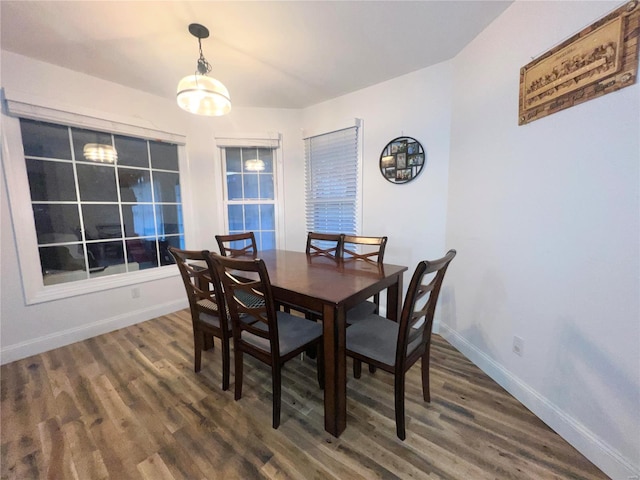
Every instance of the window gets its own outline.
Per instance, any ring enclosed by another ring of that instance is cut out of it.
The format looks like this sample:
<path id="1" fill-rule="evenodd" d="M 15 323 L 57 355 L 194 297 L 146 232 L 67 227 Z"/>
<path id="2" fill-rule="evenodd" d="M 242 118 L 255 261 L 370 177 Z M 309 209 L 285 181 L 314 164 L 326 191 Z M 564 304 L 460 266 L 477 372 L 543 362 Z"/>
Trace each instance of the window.
<path id="1" fill-rule="evenodd" d="M 154 268 L 173 263 L 167 247 L 185 248 L 177 144 L 91 130 L 23 118 L 19 121 L 43 282 L 47 285 L 80 281 L 98 277 Z"/>
<path id="2" fill-rule="evenodd" d="M 226 216 L 228 233 L 232 234 L 249 231 L 253 231 L 256 239 L 258 250 L 276 249 L 276 201 L 274 149 L 263 147 L 224 147 L 223 151 L 226 183 Z"/>
<path id="3" fill-rule="evenodd" d="M 312 137 L 305 138 L 306 182 L 306 218 L 307 230 L 316 232 L 356 234 L 358 229 L 358 210 L 359 125 L 352 127 Z"/>

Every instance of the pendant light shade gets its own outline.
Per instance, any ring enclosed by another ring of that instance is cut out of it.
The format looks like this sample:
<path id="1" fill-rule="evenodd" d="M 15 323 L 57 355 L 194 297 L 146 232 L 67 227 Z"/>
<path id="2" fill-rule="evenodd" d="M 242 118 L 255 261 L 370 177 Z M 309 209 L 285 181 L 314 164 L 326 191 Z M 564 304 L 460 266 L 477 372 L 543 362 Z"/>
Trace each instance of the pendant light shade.
<path id="1" fill-rule="evenodd" d="M 219 116 L 227 114 L 231 109 L 230 95 L 226 87 L 219 81 L 206 75 L 211 71 L 211 66 L 203 56 L 201 44 L 201 39 L 209 37 L 209 32 L 207 28 L 199 24 L 189 24 L 189 32 L 198 39 L 200 56 L 197 62 L 197 69 L 194 74 L 184 77 L 179 83 L 177 89 L 177 103 L 182 109 L 195 114 L 211 116 Z"/>
<path id="2" fill-rule="evenodd" d="M 231 109 L 231 105 L 229 93 L 226 87 L 219 81 L 204 75 L 197 74 L 184 77 L 179 83 L 177 90 L 177 101 L 179 106 L 186 111 L 196 114 L 212 116 L 219 116 L 227 114 Z"/>
<path id="3" fill-rule="evenodd" d="M 245 161 L 245 169 L 248 171 L 254 171 L 258 172 L 260 171 L 264 171 L 265 167 L 265 162 L 259 159 L 251 159 Z"/>
<path id="4" fill-rule="evenodd" d="M 86 160 L 94 161 L 102 163 L 116 163 L 118 156 L 116 149 L 112 145 L 93 143 L 86 143 L 83 148 L 83 154 Z"/>

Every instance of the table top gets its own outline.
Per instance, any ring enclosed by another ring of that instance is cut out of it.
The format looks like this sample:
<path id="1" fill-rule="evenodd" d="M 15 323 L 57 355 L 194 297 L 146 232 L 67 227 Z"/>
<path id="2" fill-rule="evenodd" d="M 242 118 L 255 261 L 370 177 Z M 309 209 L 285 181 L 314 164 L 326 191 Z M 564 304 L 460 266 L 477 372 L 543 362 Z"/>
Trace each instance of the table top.
<path id="1" fill-rule="evenodd" d="M 326 303 L 353 305 L 380 291 L 380 285 L 395 282 L 397 276 L 408 270 L 406 266 L 387 264 L 380 265 L 376 263 L 359 260 L 350 260 L 338 262 L 329 258 L 320 256 L 310 256 L 305 253 L 285 250 L 264 250 L 258 252 L 257 257 L 263 260 L 266 264 L 273 290 L 285 291 Z"/>

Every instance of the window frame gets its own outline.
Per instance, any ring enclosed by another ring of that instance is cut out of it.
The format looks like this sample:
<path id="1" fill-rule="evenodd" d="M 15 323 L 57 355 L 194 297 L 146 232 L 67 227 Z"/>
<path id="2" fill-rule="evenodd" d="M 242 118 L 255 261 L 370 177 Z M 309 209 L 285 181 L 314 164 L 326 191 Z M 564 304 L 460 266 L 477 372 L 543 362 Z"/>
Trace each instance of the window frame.
<path id="1" fill-rule="evenodd" d="M 303 131 L 305 171 L 305 225 L 308 230 L 312 229 L 308 215 L 309 207 L 309 196 L 308 185 L 310 172 L 309 171 L 309 165 L 310 159 L 307 153 L 307 143 L 310 139 L 339 132 L 341 131 L 355 128 L 356 133 L 356 137 L 355 141 L 357 150 L 355 159 L 357 171 L 355 175 L 356 187 L 354 198 L 354 232 L 325 232 L 322 230 L 315 230 L 321 233 L 344 233 L 354 235 L 360 235 L 362 231 L 362 227 L 363 169 L 363 154 L 364 136 L 363 119 L 356 118 L 352 121 L 343 126 L 330 129 L 325 129 L 311 132 Z"/>
<path id="2" fill-rule="evenodd" d="M 178 156 L 181 190 L 185 190 L 184 179 L 189 170 L 186 159 L 185 136 L 151 129 L 130 123 L 118 122 L 33 104 L 22 100 L 7 99 L 1 120 L 3 133 L 2 150 L 2 160 L 8 196 L 13 230 L 16 241 L 19 268 L 23 290 L 25 305 L 31 305 L 130 285 L 179 275 L 174 265 L 167 265 L 154 268 L 52 285 L 44 285 L 40 264 L 37 239 L 20 126 L 20 118 L 59 124 L 74 127 L 106 131 L 113 134 L 121 134 L 151 140 L 159 140 L 175 143 L 178 147 Z M 185 205 L 186 199 L 183 194 L 182 202 L 184 224 L 188 221 Z"/>
<path id="3" fill-rule="evenodd" d="M 280 248 L 284 241 L 284 233 L 282 229 L 284 214 L 283 208 L 284 190 L 281 144 L 281 133 L 268 133 L 264 134 L 241 134 L 233 137 L 219 136 L 215 138 L 219 153 L 222 188 L 222 200 L 221 215 L 223 222 L 225 234 L 229 234 L 228 204 L 261 204 L 268 203 L 261 200 L 235 201 L 230 202 L 228 198 L 228 190 L 226 178 L 226 148 L 267 148 L 272 149 L 273 161 L 274 198 L 275 232 L 275 241 L 276 249 Z"/>

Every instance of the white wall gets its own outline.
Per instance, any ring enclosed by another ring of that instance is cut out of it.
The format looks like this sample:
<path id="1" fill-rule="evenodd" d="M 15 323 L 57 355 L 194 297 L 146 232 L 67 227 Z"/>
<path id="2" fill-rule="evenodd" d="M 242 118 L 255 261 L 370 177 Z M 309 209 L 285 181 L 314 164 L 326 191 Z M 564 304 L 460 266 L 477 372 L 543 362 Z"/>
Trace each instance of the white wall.
<path id="1" fill-rule="evenodd" d="M 230 115 L 220 118 L 199 117 L 179 110 L 173 98 L 165 99 L 7 52 L 2 51 L 2 86 L 10 94 L 26 95 L 42 106 L 53 107 L 185 135 L 187 139 L 188 171 L 182 175 L 185 217 L 186 244 L 188 248 L 207 248 L 217 251 L 214 235 L 223 229 L 220 157 L 215 141 L 215 135 L 235 135 L 278 132 L 283 136 L 282 160 L 292 165 L 287 171 L 295 172 L 304 167 L 299 125 L 300 112 L 295 110 L 251 109 L 234 109 Z M 187 306 L 184 289 L 176 271 L 175 277 L 139 284 L 140 298 L 131 299 L 131 287 L 109 289 L 102 292 L 27 306 L 23 295 L 14 236 L 3 169 L 2 175 L 0 268 L 1 272 L 0 311 L 0 352 L 4 363 L 154 317 Z M 285 183 L 285 196 L 293 198 L 301 196 L 304 186 L 296 181 Z M 300 226 L 302 233 L 296 231 L 297 225 L 287 223 L 286 234 L 280 246 L 286 247 L 288 234 L 295 238 L 304 233 L 304 225 Z M 293 212 L 290 216 L 296 219 L 298 202 L 292 201 Z M 9 161 L 24 161 L 18 157 Z"/>
<path id="2" fill-rule="evenodd" d="M 637 84 L 522 126 L 517 126 L 519 68 L 620 5 L 612 2 L 517 2 L 475 39 L 453 62 L 454 76 L 446 243 L 459 250 L 446 279 L 454 307 L 449 311 L 441 330 L 452 342 L 534 412 L 614 479 L 625 479 L 640 472 L 640 228 L 639 224 L 640 88 Z M 525 340 L 522 358 L 511 352 L 514 334 Z"/>
<path id="3" fill-rule="evenodd" d="M 189 200 L 194 218 L 186 227 L 191 246 L 204 248 L 223 222 L 215 204 L 220 181 L 213 138 L 217 132 L 283 132 L 285 166 L 286 231 L 284 248 L 301 249 L 305 238 L 302 130 L 315 133 L 341 127 L 358 117 L 364 119 L 364 171 L 363 234 L 388 234 L 387 261 L 412 266 L 423 259 L 442 255 L 449 247 L 459 250 L 445 281 L 438 312 L 442 334 L 615 480 L 639 473 L 640 433 L 640 272 L 639 177 L 640 97 L 638 84 L 523 126 L 517 127 L 519 67 L 617 6 L 607 2 L 516 2 L 453 60 L 300 111 L 238 110 L 220 119 L 203 119 L 177 111 L 171 98 L 166 101 L 92 79 L 83 101 L 107 112 L 117 111 L 157 120 L 187 135 L 193 188 L 199 195 Z M 16 280 L 15 249 L 3 196 L 2 223 L 2 347 L 86 324 L 86 301 L 95 301 L 105 310 L 97 316 L 107 320 L 136 307 L 125 292 L 113 291 L 44 308 L 24 307 Z M 420 139 L 427 152 L 427 164 L 419 178 L 405 185 L 390 184 L 378 173 L 379 154 L 388 141 L 402 134 Z M 18 88 L 26 66 L 35 68 L 53 97 L 65 96 L 65 79 L 80 79 L 80 75 L 9 56 L 11 84 Z M 179 299 L 183 293 L 176 280 L 144 289 L 141 303 L 158 291 L 156 299 Z M 524 356 L 518 357 L 511 352 L 513 335 L 524 338 Z M 7 77 L 7 61 L 3 55 L 3 77 Z M 95 91 L 110 93 L 94 100 Z"/>
<path id="4" fill-rule="evenodd" d="M 303 122 L 304 131 L 316 134 L 343 127 L 355 118 L 363 119 L 363 200 L 361 233 L 365 235 L 388 235 L 388 242 L 385 254 L 385 262 L 410 266 L 410 272 L 405 277 L 405 288 L 418 261 L 443 256 L 447 248 L 444 237 L 446 218 L 451 90 L 451 67 L 447 62 L 425 69 L 304 109 Z M 388 142 L 399 136 L 410 136 L 421 142 L 426 152 L 426 164 L 419 176 L 407 184 L 393 184 L 384 179 L 379 170 L 380 154 Z"/>

